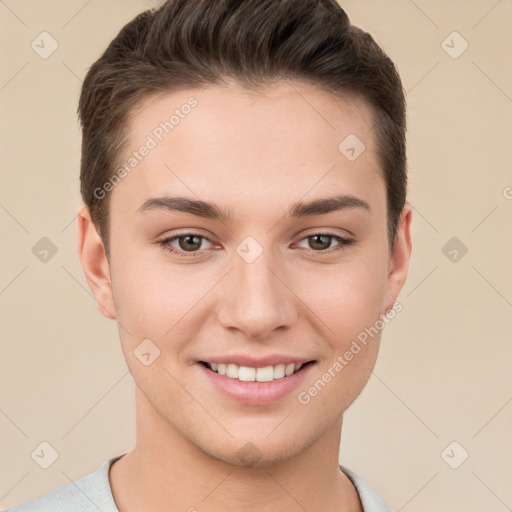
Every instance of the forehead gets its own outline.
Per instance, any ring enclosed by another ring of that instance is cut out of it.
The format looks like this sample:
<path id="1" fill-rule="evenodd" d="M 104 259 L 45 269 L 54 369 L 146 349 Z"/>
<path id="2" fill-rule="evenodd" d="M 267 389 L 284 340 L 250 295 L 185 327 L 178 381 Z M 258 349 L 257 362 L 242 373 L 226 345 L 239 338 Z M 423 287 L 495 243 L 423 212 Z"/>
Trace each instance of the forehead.
<path id="1" fill-rule="evenodd" d="M 259 90 L 247 90 L 232 84 L 224 86 L 210 85 L 203 89 L 180 90 L 147 98 L 133 111 L 127 125 L 127 147 L 120 161 L 128 171 L 113 192 L 112 202 L 123 200 L 124 208 L 128 204 L 133 213 L 146 198 L 164 193 L 190 195 L 244 206 L 249 213 L 248 202 L 256 206 L 296 202 L 306 195 L 311 198 L 335 191 L 363 196 L 370 202 L 382 199 L 384 184 L 377 162 L 371 110 L 362 99 L 352 96 L 338 97 L 302 83 L 292 82 L 279 82 Z"/>

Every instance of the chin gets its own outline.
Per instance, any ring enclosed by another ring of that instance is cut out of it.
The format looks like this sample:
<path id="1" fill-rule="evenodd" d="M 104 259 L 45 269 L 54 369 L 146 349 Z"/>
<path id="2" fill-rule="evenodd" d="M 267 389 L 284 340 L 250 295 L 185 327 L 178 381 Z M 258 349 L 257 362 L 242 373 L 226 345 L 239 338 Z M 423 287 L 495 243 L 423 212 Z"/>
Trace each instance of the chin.
<path id="1" fill-rule="evenodd" d="M 247 441 L 240 447 L 235 447 L 235 450 L 229 450 L 223 451 L 217 450 L 213 451 L 210 447 L 202 451 L 211 458 L 232 466 L 253 468 L 258 467 L 263 468 L 276 466 L 286 462 L 292 459 L 301 451 L 301 447 L 295 446 L 291 447 L 281 446 L 277 449 L 272 449 L 268 447 L 258 446 L 251 441 Z"/>
<path id="2" fill-rule="evenodd" d="M 275 432 L 268 436 L 264 434 L 257 436 L 246 435 L 233 438 L 225 439 L 221 442 L 212 442 L 212 437 L 195 441 L 191 440 L 194 445 L 210 458 L 229 465 L 240 467 L 273 467 L 287 462 L 309 448 L 315 441 L 314 435 L 304 438 L 304 431 L 296 433 L 300 438 L 294 439 L 289 432 L 284 435 L 279 435 Z"/>

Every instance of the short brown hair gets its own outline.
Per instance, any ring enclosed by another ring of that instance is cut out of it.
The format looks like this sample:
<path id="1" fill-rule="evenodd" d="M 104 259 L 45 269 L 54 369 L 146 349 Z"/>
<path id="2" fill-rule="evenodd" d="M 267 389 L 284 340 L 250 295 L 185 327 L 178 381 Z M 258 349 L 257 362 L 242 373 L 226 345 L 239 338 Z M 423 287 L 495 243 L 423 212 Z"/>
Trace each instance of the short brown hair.
<path id="1" fill-rule="evenodd" d="M 387 192 L 388 236 L 391 247 L 396 236 L 398 220 L 406 200 L 407 179 L 406 146 L 406 108 L 405 95 L 399 75 L 392 61 L 368 33 L 353 25 L 345 12 L 335 0 L 168 0 L 161 7 L 145 11 L 126 24 L 88 71 L 81 90 L 78 111 L 83 133 L 80 181 L 82 198 L 101 237 L 109 258 L 109 197 L 98 197 L 97 190 L 111 178 L 120 162 L 121 153 L 125 143 L 127 121 L 136 106 L 144 99 L 156 93 L 203 86 L 210 83 L 221 84 L 228 78 L 246 87 L 259 87 L 277 80 L 297 79 L 339 96 L 350 94 L 364 99 L 372 108 L 379 164 L 383 172 Z"/>

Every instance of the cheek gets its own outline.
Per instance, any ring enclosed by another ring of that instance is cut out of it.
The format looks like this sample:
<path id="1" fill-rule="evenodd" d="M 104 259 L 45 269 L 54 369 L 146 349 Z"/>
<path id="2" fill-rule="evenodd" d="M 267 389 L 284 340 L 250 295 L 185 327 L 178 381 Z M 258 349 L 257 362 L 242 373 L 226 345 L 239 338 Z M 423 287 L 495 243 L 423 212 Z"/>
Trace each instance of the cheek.
<path id="1" fill-rule="evenodd" d="M 139 250 L 112 252 L 112 279 L 118 319 L 136 339 L 153 338 L 160 341 L 172 339 L 174 344 L 193 335 L 185 336 L 183 330 L 189 331 L 206 319 L 207 309 L 212 305 L 208 299 L 209 293 L 215 288 L 224 286 L 218 281 L 227 270 L 206 262 L 197 264 L 166 262 L 162 255 L 152 247 Z M 387 263 L 385 248 L 373 240 L 373 244 L 358 249 L 338 263 L 320 264 L 305 260 L 293 263 L 293 268 L 282 268 L 284 277 L 292 291 L 289 300 L 297 303 L 297 308 L 303 308 L 301 316 L 309 317 L 318 329 L 318 335 L 341 345 L 375 322 L 382 310 L 386 292 Z M 112 247 L 123 247 L 118 239 L 118 244 L 112 243 Z"/>
<path id="2" fill-rule="evenodd" d="M 162 344 L 171 339 L 174 344 L 179 344 L 182 334 L 178 337 L 176 333 L 190 327 L 190 318 L 197 318 L 200 302 L 216 282 L 216 275 L 211 275 L 212 271 L 191 265 L 162 264 L 162 261 L 157 262 L 146 259 L 140 256 L 119 258 L 113 265 L 113 287 L 118 319 L 135 338 L 150 338 Z"/>
<path id="3" fill-rule="evenodd" d="M 165 396 L 179 391 L 179 386 L 169 374 L 174 375 L 182 363 L 186 364 L 186 348 L 189 340 L 194 338 L 202 321 L 198 316 L 198 305 L 210 287 L 207 280 L 194 277 L 190 272 L 174 269 L 170 270 L 170 266 L 143 264 L 140 259 L 126 258 L 118 263 L 117 271 L 113 278 L 114 295 L 118 317 L 120 340 L 125 359 L 138 385 L 154 403 L 162 399 L 156 391 L 161 390 Z M 160 383 L 155 387 L 156 382 Z"/>
<path id="4" fill-rule="evenodd" d="M 374 324 L 384 310 L 387 286 L 387 260 L 383 258 L 381 253 L 377 256 L 361 252 L 352 259 L 348 259 L 339 265 L 322 265 L 299 274 L 295 281 L 295 290 L 301 290 L 297 294 L 318 318 L 323 326 L 322 331 L 327 339 L 331 340 L 331 345 L 339 345 L 340 350 L 350 340 L 357 336 L 362 330 Z"/>
<path id="5" fill-rule="evenodd" d="M 316 330 L 320 332 L 325 344 L 322 358 L 317 372 L 301 388 L 303 395 L 299 397 L 301 404 L 312 402 L 319 414 L 328 415 L 329 421 L 333 421 L 341 411 L 345 411 L 361 393 L 369 379 L 377 359 L 382 329 L 381 315 L 386 295 L 386 275 L 381 264 L 357 265 L 340 268 L 339 272 L 331 272 L 328 279 L 316 279 L 317 285 L 305 301 L 308 305 L 321 320 L 316 322 Z"/>

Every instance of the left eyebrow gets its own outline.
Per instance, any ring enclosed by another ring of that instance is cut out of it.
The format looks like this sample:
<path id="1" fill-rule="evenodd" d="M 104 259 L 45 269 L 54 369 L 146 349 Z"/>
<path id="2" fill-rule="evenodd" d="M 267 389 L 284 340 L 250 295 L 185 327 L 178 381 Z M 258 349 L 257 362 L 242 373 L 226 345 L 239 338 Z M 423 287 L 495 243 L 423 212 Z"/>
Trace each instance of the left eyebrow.
<path id="1" fill-rule="evenodd" d="M 304 203 L 305 202 L 299 202 L 294 204 L 287 215 L 298 218 L 312 216 L 321 215 L 341 210 L 348 209 L 361 208 L 371 213 L 371 208 L 368 202 L 350 194 L 345 194 L 330 198 L 320 199 Z"/>
<path id="2" fill-rule="evenodd" d="M 178 211 L 202 217 L 227 221 L 233 218 L 232 212 L 222 208 L 214 203 L 181 196 L 177 197 L 162 196 L 150 198 L 143 203 L 136 212 L 143 213 L 149 210 L 159 210 L 161 209 L 173 212 Z M 298 202 L 293 204 L 286 215 L 295 218 L 299 218 L 322 215 L 336 211 L 349 209 L 360 208 L 365 210 L 371 213 L 371 208 L 368 202 L 350 194 L 345 194 L 328 198 L 317 199 L 307 202 Z"/>
<path id="3" fill-rule="evenodd" d="M 163 196 L 159 197 L 148 198 L 138 209 L 136 213 L 144 213 L 149 210 L 164 210 L 172 212 L 182 212 L 206 218 L 218 219 L 222 221 L 229 221 L 232 216 L 231 212 L 220 207 L 213 203 L 182 196 L 175 197 Z"/>

